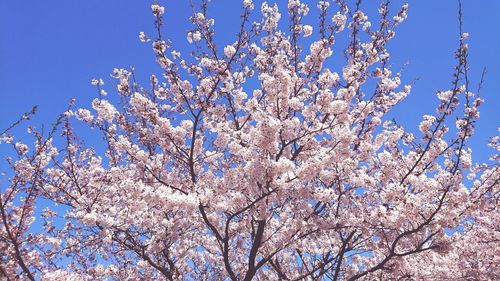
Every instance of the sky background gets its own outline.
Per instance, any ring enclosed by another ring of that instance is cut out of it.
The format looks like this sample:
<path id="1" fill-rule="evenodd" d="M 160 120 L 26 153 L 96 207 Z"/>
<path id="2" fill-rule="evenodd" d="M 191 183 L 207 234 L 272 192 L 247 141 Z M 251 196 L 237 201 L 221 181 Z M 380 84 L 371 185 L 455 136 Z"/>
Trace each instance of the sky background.
<path id="1" fill-rule="evenodd" d="M 78 105 L 89 108 L 92 99 L 96 97 L 96 89 L 89 83 L 93 77 L 103 78 L 106 84 L 105 89 L 113 96 L 115 81 L 109 76 L 114 68 L 135 67 L 139 81 L 146 81 L 151 74 L 161 74 L 150 45 L 142 43 L 137 39 L 140 31 L 153 34 L 153 19 L 150 8 L 151 1 L 125 0 L 1 0 L 0 8 L 0 129 L 5 128 L 34 105 L 38 105 L 39 111 L 30 123 L 38 127 L 50 124 L 64 111 L 70 98 L 75 97 Z M 394 72 L 406 64 L 403 74 L 403 82 L 409 83 L 418 78 L 410 96 L 390 114 L 407 128 L 416 128 L 423 114 L 433 114 L 437 100 L 435 96 L 436 90 L 449 88 L 455 59 L 453 53 L 458 44 L 457 0 L 414 0 L 409 2 L 409 18 L 397 31 L 396 38 L 389 44 Z M 464 31 L 469 32 L 469 62 L 472 85 L 475 90 L 484 66 L 487 70 L 482 96 L 487 102 L 481 109 L 481 118 L 476 128 L 476 134 L 470 141 L 475 160 L 484 160 L 491 151 L 486 149 L 487 137 L 497 134 L 497 128 L 500 124 L 500 0 L 463 0 L 463 11 Z M 242 0 L 212 0 L 209 10 L 209 16 L 215 18 L 216 39 L 222 52 L 223 46 L 234 41 L 237 30 Z M 159 2 L 166 7 L 164 33 L 182 53 L 187 53 L 186 30 L 191 27 L 188 18 L 191 14 L 190 1 L 167 0 Z M 314 26 L 317 19 L 316 1 L 302 1 L 310 4 L 311 12 L 303 21 Z M 363 7 L 371 13 L 376 12 L 378 1 L 369 0 Z M 98 140 L 91 132 L 86 135 L 89 145 Z M 340 44 L 333 49 L 337 56 L 342 57 L 341 49 L 345 46 Z M 392 11 L 398 10 L 403 1 L 393 1 Z M 0 151 L 1 158 L 7 152 L 3 145 Z M 260 14 L 259 5 L 254 9 L 254 14 Z M 283 8 L 287 1 L 278 1 Z"/>

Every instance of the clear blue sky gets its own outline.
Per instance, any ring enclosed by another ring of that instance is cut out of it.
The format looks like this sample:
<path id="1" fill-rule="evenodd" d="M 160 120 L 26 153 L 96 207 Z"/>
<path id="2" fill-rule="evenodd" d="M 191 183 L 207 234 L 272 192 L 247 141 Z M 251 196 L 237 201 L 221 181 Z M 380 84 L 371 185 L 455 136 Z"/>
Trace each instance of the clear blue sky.
<path id="1" fill-rule="evenodd" d="M 0 128 L 4 128 L 33 105 L 39 105 L 39 112 L 31 123 L 38 126 L 52 122 L 58 114 L 64 111 L 70 98 L 75 96 L 78 105 L 88 107 L 96 92 L 89 82 L 95 77 L 103 77 L 111 96 L 113 81 L 109 76 L 113 68 L 135 66 L 140 81 L 145 81 L 150 74 L 161 74 L 154 60 L 150 45 L 139 42 L 138 35 L 139 31 L 152 32 L 153 28 L 150 1 L 114 0 L 22 0 L 2 0 L 0 7 Z M 457 0 L 409 0 L 409 18 L 398 30 L 396 37 L 389 46 L 393 59 L 394 71 L 407 62 L 402 81 L 409 82 L 419 77 L 409 98 L 392 113 L 407 127 L 416 126 L 423 114 L 432 113 L 436 102 L 434 94 L 437 89 L 447 89 L 450 85 L 452 69 L 455 63 L 453 52 L 458 45 Z M 482 118 L 477 127 L 477 134 L 471 141 L 476 160 L 484 160 L 487 152 L 485 146 L 488 136 L 496 135 L 496 129 L 500 124 L 500 0 L 464 0 L 464 30 L 469 33 L 471 80 L 477 85 L 483 66 L 488 70 L 482 94 L 487 103 L 481 108 Z M 241 0 L 213 0 L 208 13 L 216 19 L 217 38 L 220 47 L 234 41 L 241 4 Z M 180 51 L 186 53 L 185 30 L 190 27 L 188 20 L 190 13 L 189 1 L 167 0 L 160 2 L 166 6 L 166 34 Z M 303 1 L 311 4 L 311 10 L 315 12 L 315 1 Z M 367 4 L 366 9 L 377 9 L 373 4 Z M 314 12 L 305 21 L 314 21 Z M 0 156 L 5 153 L 5 148 L 0 148 Z M 403 1 L 393 1 L 395 7 Z M 283 7 L 286 1 L 279 1 Z M 365 0 L 372 3 L 379 1 Z"/>

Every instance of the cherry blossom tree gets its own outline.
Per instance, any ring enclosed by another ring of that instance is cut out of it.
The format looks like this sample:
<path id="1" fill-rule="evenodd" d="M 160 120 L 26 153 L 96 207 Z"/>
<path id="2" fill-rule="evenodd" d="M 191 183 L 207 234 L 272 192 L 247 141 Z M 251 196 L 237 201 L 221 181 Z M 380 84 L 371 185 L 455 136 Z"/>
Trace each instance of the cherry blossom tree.
<path id="1" fill-rule="evenodd" d="M 393 7 L 385 0 L 372 20 L 361 9 L 361 0 L 351 5 L 342 0 L 320 1 L 309 6 L 298 0 L 288 0 L 287 11 L 279 11 L 278 5 L 243 0 L 239 30 L 232 44 L 220 48 L 214 41 L 214 19 L 210 18 L 208 1 L 203 1 L 190 19 L 194 27 L 186 33 L 193 52 L 182 55 L 162 34 L 165 8 L 155 2 L 151 7 L 157 34 L 140 33 L 139 39 L 151 45 L 163 73 L 150 76 L 150 85 L 138 85 L 133 69 L 115 69 L 116 99 L 107 96 L 103 79 L 92 80 L 98 92 L 91 109 L 79 108 L 73 100 L 48 133 L 30 129 L 35 144 L 22 143 L 8 129 L 2 132 L 2 144 L 12 146 L 16 155 L 5 160 L 10 168 L 3 177 L 0 193 L 0 280 L 458 280 L 500 280 L 499 155 L 493 153 L 488 163 L 473 163 L 467 141 L 473 134 L 482 101 L 478 90 L 473 92 L 468 73 L 466 33 L 462 32 L 461 13 L 459 19 L 457 61 L 449 88 L 438 92 L 436 112 L 425 115 L 417 128 L 405 129 L 387 114 L 409 94 L 412 87 L 390 68 L 390 57 L 386 46 L 407 16 L 408 6 Z M 74 126 L 77 121 L 102 134 L 103 144 L 89 145 Z M 344 54 L 331 51 L 341 33 L 350 34 Z M 319 24 L 313 26 L 305 23 L 309 9 L 319 9 Z M 345 56 L 345 64 L 337 68 L 328 61 L 335 56 Z M 500 150 L 500 137 L 492 137 L 490 145 L 494 152 Z M 314 41 L 305 47 L 303 36 Z M 14 126 L 35 112 L 26 113 Z"/>

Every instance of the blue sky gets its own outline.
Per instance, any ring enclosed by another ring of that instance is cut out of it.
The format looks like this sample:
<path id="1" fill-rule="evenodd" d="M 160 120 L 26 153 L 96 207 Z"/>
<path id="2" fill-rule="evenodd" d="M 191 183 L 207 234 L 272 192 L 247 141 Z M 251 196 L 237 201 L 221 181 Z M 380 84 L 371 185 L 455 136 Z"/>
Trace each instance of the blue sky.
<path id="1" fill-rule="evenodd" d="M 0 6 L 0 128 L 6 127 L 19 116 L 34 105 L 39 105 L 39 112 L 31 122 L 38 127 L 50 124 L 58 114 L 64 111 L 70 98 L 75 97 L 78 105 L 88 107 L 96 92 L 90 82 L 93 77 L 101 77 L 107 82 L 106 89 L 113 96 L 113 80 L 109 75 L 113 68 L 135 67 L 140 81 L 145 81 L 150 74 L 161 74 L 150 46 L 139 41 L 137 36 L 140 31 L 153 33 L 153 21 L 149 1 L 115 0 L 50 0 L 46 1 L 26 0 L 2 0 Z M 409 0 L 409 19 L 398 29 L 396 37 L 389 46 L 395 71 L 408 62 L 403 73 L 403 81 L 408 83 L 418 78 L 411 95 L 391 113 L 406 127 L 416 127 L 423 114 L 433 113 L 436 102 L 434 95 L 436 90 L 449 88 L 452 70 L 455 63 L 453 53 L 458 43 L 457 0 Z M 481 119 L 477 126 L 477 133 L 470 143 L 475 152 L 475 160 L 484 160 L 489 151 L 484 148 L 488 137 L 497 134 L 496 129 L 500 124 L 500 94 L 500 0 L 463 0 L 464 30 L 469 33 L 471 80 L 476 86 L 484 66 L 488 71 L 482 94 L 487 103 L 481 109 Z M 208 12 L 216 21 L 217 40 L 220 48 L 234 41 L 241 4 L 240 0 L 213 0 Z M 181 53 L 187 53 L 185 30 L 191 27 L 188 20 L 191 11 L 188 1 L 166 0 L 160 2 L 166 6 L 165 33 Z M 315 1 L 302 1 L 311 4 L 311 14 L 304 21 L 315 23 Z M 364 5 L 367 10 L 377 10 L 373 0 L 366 0 L 371 4 Z M 403 2 L 393 1 L 393 10 Z M 5 153 L 5 147 L 1 147 L 0 156 Z M 278 1 L 282 7 L 286 1 Z"/>

